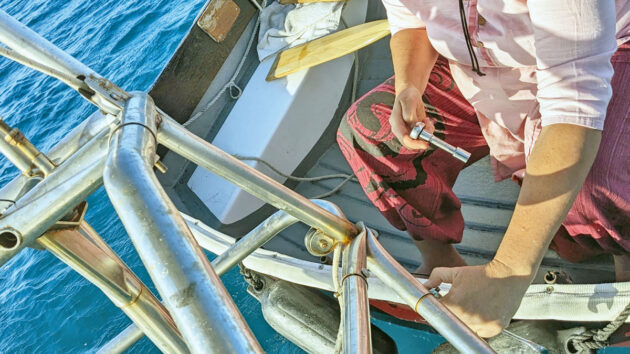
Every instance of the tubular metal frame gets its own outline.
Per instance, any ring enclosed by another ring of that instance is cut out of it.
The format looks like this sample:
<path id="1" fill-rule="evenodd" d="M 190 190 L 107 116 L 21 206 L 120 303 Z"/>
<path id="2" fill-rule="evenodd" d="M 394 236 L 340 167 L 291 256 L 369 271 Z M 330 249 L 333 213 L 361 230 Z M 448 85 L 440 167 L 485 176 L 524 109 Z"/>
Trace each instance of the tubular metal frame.
<path id="1" fill-rule="evenodd" d="M 191 352 L 196 353 L 212 352 L 227 353 L 262 352 L 262 349 L 196 241 L 184 220 L 160 185 L 152 169 L 157 145 L 155 134 L 157 113 L 151 97 L 142 93 L 133 93 L 124 109 L 121 124 L 112 134 L 110 148 L 104 172 L 104 184 L 109 197 L 149 273 Z"/>
<path id="2" fill-rule="evenodd" d="M 339 242 L 348 243 L 358 232 L 357 228 L 346 219 L 335 215 L 319 207 L 309 200 L 209 143 L 195 135 L 162 112 L 163 119 L 158 132 L 158 141 L 169 149 L 196 164 L 222 177 L 262 200 L 291 215 L 308 225 L 322 231 Z"/>
<path id="3" fill-rule="evenodd" d="M 239 263 L 257 249 L 265 244 L 283 230 L 299 221 L 297 218 L 283 211 L 277 211 L 258 226 L 251 231 L 212 261 L 212 266 L 219 277 L 226 273 L 234 266 Z M 116 348 L 125 350 L 143 337 L 142 331 L 135 324 L 131 324 L 117 336 L 108 342 L 104 348 Z M 313 199 L 312 202 L 324 209 L 337 216 L 344 217 L 342 211 L 334 204 L 328 201 L 323 200 Z"/>
<path id="4" fill-rule="evenodd" d="M 162 350 L 177 352 L 262 352 L 261 348 L 179 213 L 159 184 L 152 170 L 158 141 L 187 159 L 215 173 L 281 210 L 251 235 L 228 250 L 215 264 L 220 272 L 224 272 L 290 224 L 300 220 L 338 243 L 345 243 L 343 271 L 344 322 L 349 330 L 344 335 L 344 351 L 370 352 L 369 306 L 367 300 L 366 266 L 394 290 L 458 349 L 467 352 L 491 353 L 492 349 L 432 296 L 429 292 L 387 253 L 368 229 L 364 227 L 358 238 L 359 229 L 345 218 L 334 205 L 323 202 L 323 208 L 229 155 L 188 131 L 154 106 L 151 98 L 143 93 L 129 94 L 0 10 L 0 41 L 11 48 L 0 53 L 59 79 L 69 85 L 105 113 L 93 115 L 50 152 L 50 160 L 37 159 L 39 153 L 32 145 L 17 149 L 4 144 L 2 148 L 24 172 L 33 165 L 40 170 L 45 178 L 19 176 L 0 190 L 0 198 L 13 198 L 0 217 L 0 241 L 5 237 L 12 242 L 0 242 L 0 266 L 36 240 L 100 288 L 140 326 Z M 70 212 L 103 182 L 113 204 L 166 304 L 188 348 L 184 348 L 176 328 L 164 308 L 86 223 L 82 223 L 79 230 L 54 230 L 50 228 Z M 109 347 L 117 351 L 129 336 L 117 336 L 121 340 Z M 109 269 L 103 268 L 98 259 L 107 259 L 116 265 Z M 125 332 L 139 338 L 139 331 L 132 328 Z"/>
<path id="5" fill-rule="evenodd" d="M 395 292 L 416 312 L 420 315 L 458 350 L 464 353 L 494 353 L 493 349 L 482 339 L 478 336 L 448 309 L 442 304 L 416 279 L 397 262 L 382 246 L 370 230 L 366 228 L 367 232 L 368 258 L 368 269 Z"/>
<path id="6" fill-rule="evenodd" d="M 25 247 L 30 245 L 60 219 L 97 189 L 102 183 L 103 169 L 107 148 L 107 134 L 101 134 L 66 161 L 47 177 L 40 182 L 8 208 L 0 221 L 0 235 L 12 232 L 19 240 L 15 246 L 10 248 L 0 247 L 0 265 L 5 263 Z"/>
<path id="7" fill-rule="evenodd" d="M 283 230 L 288 227 L 300 221 L 294 216 L 284 211 L 280 210 L 272 215 L 242 238 L 227 250 L 212 261 L 212 266 L 220 277 L 231 268 L 240 262 L 257 249 L 265 244 Z M 312 202 L 323 209 L 338 217 L 345 217 L 340 209 L 332 203 L 327 201 L 314 199 Z"/>
<path id="8" fill-rule="evenodd" d="M 362 231 L 343 251 L 342 272 L 342 297 L 344 313 L 342 314 L 343 338 L 343 343 L 342 347 L 345 354 L 360 353 L 372 353 L 371 330 L 369 304 L 367 289 L 366 233 L 364 225 L 360 224 Z"/>
<path id="9" fill-rule="evenodd" d="M 188 350 L 167 310 L 151 292 L 109 247 L 84 220 L 78 229 L 65 229 L 49 231 L 39 238 L 38 242 L 54 255 L 103 291 L 117 307 L 127 314 L 163 353 L 187 353 Z"/>

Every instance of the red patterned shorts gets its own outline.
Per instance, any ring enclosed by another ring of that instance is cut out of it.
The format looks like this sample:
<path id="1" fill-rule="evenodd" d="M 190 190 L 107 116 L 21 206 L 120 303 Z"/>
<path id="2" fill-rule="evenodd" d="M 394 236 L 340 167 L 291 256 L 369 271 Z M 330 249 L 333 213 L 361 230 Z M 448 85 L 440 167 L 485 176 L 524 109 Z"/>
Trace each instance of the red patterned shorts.
<path id="1" fill-rule="evenodd" d="M 395 97 L 393 77 L 366 94 L 350 107 L 339 128 L 337 140 L 342 152 L 350 164 L 367 196 L 393 226 L 401 230 L 407 230 L 414 239 L 430 239 L 453 243 L 460 242 L 463 234 L 464 222 L 461 212 L 461 203 L 452 190 L 455 180 L 462 169 L 487 155 L 489 151 L 473 108 L 460 93 L 451 77 L 447 60 L 439 58 L 433 70 L 423 97 L 428 117 L 435 122 L 437 136 L 472 153 L 468 164 L 457 161 L 444 151 L 432 149 L 422 152 L 405 149 L 392 134 L 388 120 Z M 601 253 L 630 254 L 630 98 L 630 46 L 622 46 L 614 56 L 613 97 L 609 105 L 600 149 L 595 162 L 567 217 L 552 243 L 552 248 L 569 261 L 579 261 Z"/>

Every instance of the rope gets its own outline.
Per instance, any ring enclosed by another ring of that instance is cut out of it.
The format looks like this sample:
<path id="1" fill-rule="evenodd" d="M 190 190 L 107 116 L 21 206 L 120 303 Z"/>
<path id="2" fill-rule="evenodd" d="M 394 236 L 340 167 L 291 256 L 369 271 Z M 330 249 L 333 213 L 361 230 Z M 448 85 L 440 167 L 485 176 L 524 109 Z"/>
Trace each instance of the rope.
<path id="1" fill-rule="evenodd" d="M 234 154 L 234 157 L 242 161 L 256 161 L 261 163 L 270 168 L 273 172 L 286 179 L 301 182 L 316 182 L 329 179 L 343 178 L 344 179 L 341 183 L 331 190 L 322 194 L 308 198 L 311 199 L 323 199 L 335 194 L 350 181 L 357 180 L 355 174 L 335 174 L 312 177 L 299 177 L 283 173 L 267 161 L 258 157 L 250 156 L 245 156 Z"/>
<path id="2" fill-rule="evenodd" d="M 275 173 L 282 177 L 292 180 L 302 182 L 315 182 L 328 179 L 342 178 L 346 179 L 350 177 L 351 179 L 355 177 L 353 174 L 335 174 L 313 177 L 299 177 L 291 175 L 288 175 L 280 171 L 264 159 L 252 156 L 245 156 L 234 154 L 233 156 L 238 159 L 244 161 L 256 161 L 261 163 L 265 165 L 269 168 Z"/>
<path id="3" fill-rule="evenodd" d="M 353 175 L 348 175 L 348 177 L 333 189 L 328 192 L 315 196 L 309 199 L 323 199 L 331 196 L 335 194 L 345 186 L 345 184 L 352 180 L 357 178 Z M 322 176 L 319 178 L 324 177 L 328 177 L 326 176 Z"/>
<path id="4" fill-rule="evenodd" d="M 609 337 L 623 325 L 630 315 L 630 302 L 613 321 L 601 329 L 590 329 L 578 335 L 574 335 L 570 337 L 568 343 L 573 346 L 577 353 L 594 349 L 598 349 L 606 347 L 609 345 Z"/>
<path id="5" fill-rule="evenodd" d="M 239 98 L 242 94 L 242 89 L 237 85 L 236 80 L 240 73 L 252 48 L 261 20 L 259 15 L 244 53 L 239 64 L 228 82 L 213 98 L 210 102 L 183 124 L 184 127 L 188 127 L 196 121 L 214 105 L 221 96 L 227 91 L 232 99 L 235 100 Z M 266 6 L 268 0 L 264 0 L 261 5 L 257 6 L 260 11 Z M 249 0 L 253 2 L 257 4 L 255 0 Z"/>
<path id="6" fill-rule="evenodd" d="M 259 3 L 255 0 L 250 0 L 251 3 L 260 11 L 264 10 L 263 9 Z"/>

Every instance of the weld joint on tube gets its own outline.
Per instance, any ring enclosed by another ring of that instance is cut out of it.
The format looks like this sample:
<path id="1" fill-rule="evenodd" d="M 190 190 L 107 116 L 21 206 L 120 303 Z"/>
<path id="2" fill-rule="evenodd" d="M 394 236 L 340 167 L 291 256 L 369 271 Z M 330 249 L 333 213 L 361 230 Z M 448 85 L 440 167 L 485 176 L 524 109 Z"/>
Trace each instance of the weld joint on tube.
<path id="1" fill-rule="evenodd" d="M 367 285 L 368 283 L 367 279 L 365 275 L 360 273 L 348 273 L 344 275 L 341 280 L 341 285 L 343 286 L 344 283 L 347 278 L 354 276 L 360 277 Z"/>
<path id="2" fill-rule="evenodd" d="M 148 126 L 142 123 L 138 122 L 126 122 L 118 125 L 114 128 L 110 134 L 108 142 L 108 146 L 111 145 L 111 140 L 115 134 L 119 130 L 124 127 L 126 126 L 135 125 L 140 126 L 144 128 L 150 132 L 153 138 L 156 145 L 158 144 L 158 141 L 156 133 Z"/>
<path id="3" fill-rule="evenodd" d="M 429 296 L 433 296 L 433 294 L 429 292 L 420 297 L 417 301 L 414 307 L 414 310 L 417 314 L 418 312 L 418 308 L 420 304 L 424 299 L 425 297 Z"/>
<path id="4" fill-rule="evenodd" d="M 129 301 L 126 303 L 119 306 L 120 309 L 124 309 L 132 306 L 136 303 L 137 303 L 141 296 L 144 290 L 144 286 L 140 286 L 139 289 L 138 293 Z"/>

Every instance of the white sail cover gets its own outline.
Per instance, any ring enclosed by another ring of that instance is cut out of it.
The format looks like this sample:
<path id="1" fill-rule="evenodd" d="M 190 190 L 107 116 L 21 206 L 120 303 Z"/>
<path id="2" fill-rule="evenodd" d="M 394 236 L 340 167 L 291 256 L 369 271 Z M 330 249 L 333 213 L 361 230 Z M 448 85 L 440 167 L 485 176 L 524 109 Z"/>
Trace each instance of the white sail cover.
<path id="1" fill-rule="evenodd" d="M 621 283 L 589 284 L 577 284 L 531 285 L 526 293 L 514 319 L 529 320 L 554 320 L 584 322 L 602 322 L 613 321 L 630 301 L 630 281 Z M 306 261 L 287 256 L 276 252 L 259 249 L 246 258 L 243 262 L 246 267 L 256 272 L 297 284 L 329 291 L 333 291 L 331 266 Z M 209 227 L 198 220 L 186 215 L 182 214 L 201 247 L 215 254 L 221 254 L 234 243 L 235 239 Z M 383 300 L 401 304 L 405 303 L 376 277 L 369 277 L 368 295 L 372 299 Z M 441 286 L 441 291 L 448 293 L 448 286 Z M 418 278 L 422 283 L 427 279 Z"/>

